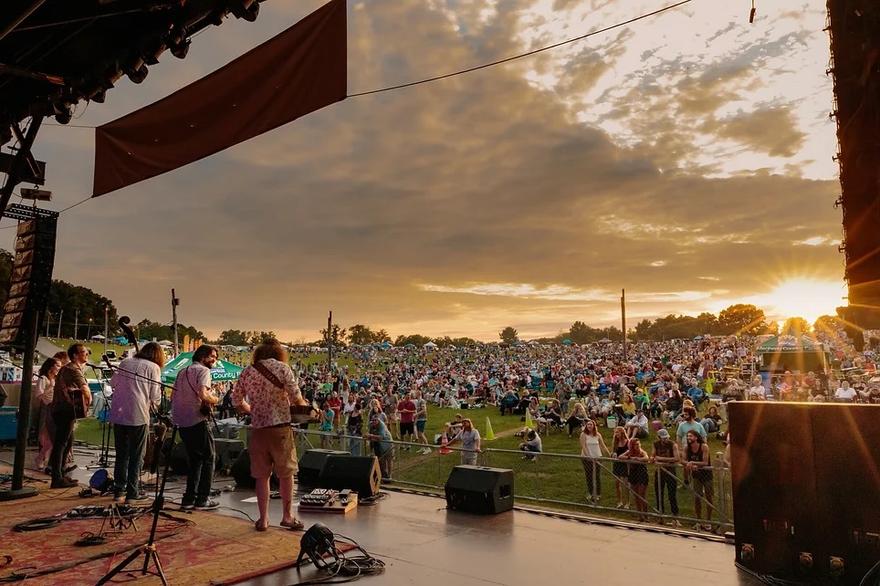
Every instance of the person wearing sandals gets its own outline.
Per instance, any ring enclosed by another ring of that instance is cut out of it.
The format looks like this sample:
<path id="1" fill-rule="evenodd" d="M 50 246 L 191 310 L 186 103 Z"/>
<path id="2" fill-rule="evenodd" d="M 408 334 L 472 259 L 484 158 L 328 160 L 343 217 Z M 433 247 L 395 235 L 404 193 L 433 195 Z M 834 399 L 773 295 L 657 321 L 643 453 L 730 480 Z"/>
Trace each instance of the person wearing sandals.
<path id="1" fill-rule="evenodd" d="M 297 468 L 296 453 L 291 425 L 290 407 L 307 404 L 300 392 L 296 377 L 288 365 L 287 353 L 277 340 L 272 340 L 258 346 L 254 352 L 252 364 L 243 371 L 233 390 L 232 401 L 234 407 L 241 413 L 251 414 L 251 434 L 248 448 L 251 462 L 251 476 L 255 479 L 259 514 L 259 518 L 255 523 L 256 531 L 266 531 L 269 525 L 268 514 L 270 479 L 273 471 L 279 480 L 282 503 L 282 515 L 281 526 L 296 530 L 303 530 L 303 523 L 294 517 L 292 512 L 293 476 Z"/>

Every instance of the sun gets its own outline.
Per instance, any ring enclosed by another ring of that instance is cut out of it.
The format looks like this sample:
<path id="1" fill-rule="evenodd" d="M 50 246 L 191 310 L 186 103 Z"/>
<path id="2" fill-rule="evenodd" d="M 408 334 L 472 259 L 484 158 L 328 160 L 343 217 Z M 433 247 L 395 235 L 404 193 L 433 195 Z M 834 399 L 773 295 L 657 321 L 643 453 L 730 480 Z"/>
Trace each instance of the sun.
<path id="1" fill-rule="evenodd" d="M 811 325 L 822 315 L 836 315 L 836 308 L 846 303 L 846 288 L 842 282 L 822 280 L 803 277 L 795 277 L 780 282 L 768 293 L 758 295 L 757 305 L 761 306 L 770 317 L 784 320 L 790 317 L 801 317 L 807 320 Z"/>

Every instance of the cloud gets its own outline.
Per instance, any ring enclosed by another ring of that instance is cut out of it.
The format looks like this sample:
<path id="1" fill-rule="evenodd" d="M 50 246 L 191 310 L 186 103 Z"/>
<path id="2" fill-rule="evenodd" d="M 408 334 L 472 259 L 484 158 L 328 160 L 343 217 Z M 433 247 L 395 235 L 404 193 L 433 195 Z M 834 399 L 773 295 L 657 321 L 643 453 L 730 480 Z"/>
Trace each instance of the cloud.
<path id="1" fill-rule="evenodd" d="M 764 108 L 751 112 L 741 112 L 734 116 L 725 120 L 708 122 L 704 128 L 707 132 L 714 133 L 721 137 L 747 145 L 756 151 L 766 152 L 769 156 L 784 157 L 791 157 L 799 152 L 806 137 L 805 133 L 799 130 L 793 114 L 788 108 Z"/>
<path id="2" fill-rule="evenodd" d="M 788 139 L 775 143 L 751 117 L 737 123 L 738 99 L 773 81 L 761 66 L 784 56 L 797 60 L 804 35 L 766 32 L 743 43 L 724 18 L 714 20 L 712 56 L 673 56 L 680 30 L 695 30 L 689 13 L 663 16 L 663 30 L 652 23 L 564 50 L 564 59 L 548 59 L 539 73 L 528 60 L 407 89 L 350 99 L 186 168 L 97 199 L 62 216 L 56 276 L 88 286 L 113 299 L 122 312 L 165 321 L 170 287 L 183 299 L 178 317 L 214 335 L 224 328 L 271 329 L 290 339 L 315 339 L 330 308 L 342 324 L 365 323 L 399 333 L 469 335 L 491 340 L 505 324 L 536 335 L 555 333 L 578 319 L 597 326 L 616 322 L 622 287 L 637 316 L 696 311 L 758 292 L 783 271 L 806 268 L 822 279 L 841 279 L 842 259 L 833 246 L 791 246 L 794 242 L 839 232 L 840 217 L 831 205 L 837 181 L 778 171 L 773 152 L 793 152 L 788 163 L 807 165 L 792 132 L 812 133 L 798 110 L 787 119 Z M 453 70 L 522 51 L 541 39 L 559 39 L 645 7 L 611 2 L 499 2 L 495 5 L 435 0 L 432 4 L 380 0 L 350 7 L 350 91 L 372 89 Z M 163 60 L 141 87 L 121 82 L 101 108 L 93 104 L 79 122 L 89 124 L 121 114 L 204 73 L 218 61 L 256 45 L 321 3 L 265 3 L 257 23 L 228 23 L 199 35 L 187 61 Z M 47 129 L 36 147 L 38 158 L 49 160 L 49 180 L 60 208 L 76 201 L 90 186 L 92 138 L 88 130 Z M 716 140 L 736 143 L 757 157 L 752 167 L 725 174 L 720 163 L 702 161 Z M 703 138 L 702 127 L 714 120 L 717 126 Z"/>

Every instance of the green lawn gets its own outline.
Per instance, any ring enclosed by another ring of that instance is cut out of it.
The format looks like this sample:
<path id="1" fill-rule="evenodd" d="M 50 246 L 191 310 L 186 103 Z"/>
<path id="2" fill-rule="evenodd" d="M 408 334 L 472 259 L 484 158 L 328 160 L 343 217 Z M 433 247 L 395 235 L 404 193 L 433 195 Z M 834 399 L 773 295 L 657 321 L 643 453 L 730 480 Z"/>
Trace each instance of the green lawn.
<path id="1" fill-rule="evenodd" d="M 555 431 L 542 437 L 544 452 L 535 461 L 523 460 L 517 446 L 522 440 L 509 432 L 521 430 L 524 425 L 519 416 L 501 416 L 496 408 L 457 410 L 430 407 L 426 433 L 430 442 L 457 413 L 471 419 L 484 438 L 480 464 L 488 466 L 512 469 L 515 473 L 515 490 L 519 504 L 591 513 L 628 519 L 634 519 L 633 511 L 620 511 L 616 509 L 615 480 L 611 473 L 611 462 L 605 462 L 606 468 L 600 473 L 601 499 L 597 507 L 588 503 L 583 467 L 580 459 L 556 455 L 577 455 L 580 451 L 578 435 L 569 438 L 566 431 Z M 441 491 L 452 468 L 461 462 L 458 452 L 442 455 L 436 450 L 430 455 L 424 456 L 413 450 L 398 450 L 395 456 L 393 476 L 398 483 L 420 486 L 428 490 Z M 95 418 L 78 421 L 76 433 L 77 440 L 96 445 L 101 443 L 101 425 Z M 681 486 L 682 473 L 679 469 L 678 502 L 681 516 L 694 517 L 694 497 L 687 487 Z M 723 483 L 726 495 L 721 496 L 716 488 L 715 504 L 719 509 L 724 508 L 728 519 L 732 520 L 732 509 L 728 476 L 722 481 L 716 479 L 716 487 Z M 709 444 L 713 461 L 717 460 L 724 447 L 723 443 L 710 435 Z M 648 488 L 647 497 L 650 507 L 655 505 L 655 485 L 652 477 Z M 320 437 L 308 434 L 301 445 L 322 446 Z M 323 447 L 345 449 L 338 438 L 326 439 Z M 486 441 L 488 417 L 494 433 L 503 436 L 491 441 Z M 606 445 L 610 446 L 612 430 L 600 426 Z M 642 441 L 645 450 L 650 454 L 655 436 Z M 715 520 L 720 519 L 716 511 Z"/>
<path id="2" fill-rule="evenodd" d="M 93 358 L 91 361 L 98 363 L 104 351 L 104 346 L 103 342 L 85 341 L 69 339 L 45 338 L 51 343 L 65 351 L 74 343 L 81 343 L 90 349 Z M 117 356 L 121 356 L 122 352 L 132 347 L 130 346 L 124 346 L 116 344 L 108 343 L 106 349 L 115 351 Z"/>

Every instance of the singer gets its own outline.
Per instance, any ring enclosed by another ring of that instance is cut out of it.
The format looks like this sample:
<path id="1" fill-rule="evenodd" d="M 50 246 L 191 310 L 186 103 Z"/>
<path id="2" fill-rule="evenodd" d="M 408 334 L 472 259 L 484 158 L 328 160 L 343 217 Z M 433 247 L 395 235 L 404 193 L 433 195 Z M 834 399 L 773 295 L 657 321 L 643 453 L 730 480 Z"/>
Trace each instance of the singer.
<path id="1" fill-rule="evenodd" d="M 114 501 L 127 504 L 145 500 L 150 497 L 140 492 L 139 479 L 146 449 L 147 428 L 150 418 L 150 408 L 158 408 L 161 398 L 161 370 L 165 362 L 164 350 L 157 343 L 151 342 L 144 345 L 135 356 L 122 361 L 112 376 L 110 383 L 114 389 L 109 419 L 113 426 L 116 452 L 114 472 Z"/>

